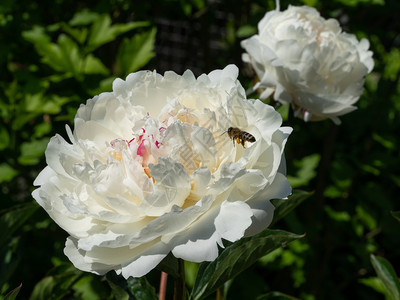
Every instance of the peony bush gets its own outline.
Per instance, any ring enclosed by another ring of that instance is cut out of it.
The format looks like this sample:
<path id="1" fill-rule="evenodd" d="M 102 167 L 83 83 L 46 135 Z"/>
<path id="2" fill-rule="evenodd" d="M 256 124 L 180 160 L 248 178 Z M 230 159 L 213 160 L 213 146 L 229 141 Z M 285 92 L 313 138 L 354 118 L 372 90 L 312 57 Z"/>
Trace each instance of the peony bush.
<path id="1" fill-rule="evenodd" d="M 357 40 L 354 35 L 343 32 L 338 22 L 334 19 L 323 19 L 315 8 L 304 6 L 300 7 L 290 6 L 284 11 L 269 11 L 258 24 L 258 34 L 242 41 L 241 45 L 247 51 L 242 55 L 243 61 L 250 63 L 259 78 L 259 82 L 255 85 L 254 89 L 263 89 L 260 99 L 265 99 L 272 95 L 275 100 L 283 104 L 291 104 L 297 116 L 307 121 L 316 121 L 329 118 L 336 123 L 341 123 L 338 117 L 356 109 L 355 105 L 363 91 L 364 79 L 366 75 L 372 71 L 374 65 L 368 39 Z"/>
<path id="2" fill-rule="evenodd" d="M 32 195 L 56 223 L 69 233 L 64 252 L 77 268 L 99 274 L 114 270 L 126 278 L 143 276 L 155 267 L 170 251 L 176 257 L 194 262 L 213 261 L 218 255 L 218 246 L 223 247 L 223 240 L 234 242 L 246 236 L 251 236 L 268 227 L 275 209 L 269 200 L 286 198 L 292 191 L 285 175 L 284 146 L 291 131 L 291 127 L 283 127 L 280 115 L 271 107 L 258 100 L 247 99 L 243 88 L 237 79 L 238 71 L 236 66 L 230 65 L 223 69 L 196 77 L 188 70 L 182 76 L 167 71 L 163 76 L 155 72 L 143 71 L 130 74 L 125 80 L 118 79 L 113 82 L 113 91 L 96 96 L 80 107 L 75 117 L 73 130 L 66 126 L 69 142 L 57 134 L 50 140 L 45 154 L 48 166 L 39 174 L 34 183 L 38 187 Z M 226 133 L 231 126 L 253 135 L 255 142 L 246 141 L 242 147 Z"/>

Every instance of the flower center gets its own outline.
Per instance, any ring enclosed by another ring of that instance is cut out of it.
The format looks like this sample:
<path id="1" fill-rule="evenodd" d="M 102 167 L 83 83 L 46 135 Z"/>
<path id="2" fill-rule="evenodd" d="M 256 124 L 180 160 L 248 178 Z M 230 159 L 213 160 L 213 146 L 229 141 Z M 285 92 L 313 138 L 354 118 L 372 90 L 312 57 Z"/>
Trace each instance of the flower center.
<path id="1" fill-rule="evenodd" d="M 150 164 L 156 164 L 160 156 L 165 156 L 166 154 L 161 142 L 166 129 L 161 123 L 147 115 L 145 118 L 137 122 L 133 129 L 133 136 L 130 140 L 119 138 L 111 141 L 109 145 L 111 149 L 109 151 L 110 156 L 116 160 L 122 162 L 124 159 L 124 155 L 126 155 L 126 159 L 132 159 L 141 165 L 145 174 L 151 179 L 149 165 Z"/>
<path id="2" fill-rule="evenodd" d="M 128 161 L 124 160 L 135 160 L 135 168 L 139 167 L 151 179 L 149 164 L 156 165 L 160 157 L 168 157 L 173 160 L 182 164 L 182 165 L 190 175 L 201 167 L 207 167 L 211 170 L 215 170 L 218 166 L 218 155 L 215 135 L 221 136 L 221 140 L 229 142 L 224 135 L 222 137 L 220 133 L 216 134 L 217 121 L 210 112 L 206 117 L 195 113 L 192 109 L 187 107 L 175 100 L 168 103 L 161 111 L 157 119 L 152 117 L 148 114 L 142 119 L 136 121 L 132 129 L 133 135 L 128 139 L 116 139 L 110 142 L 109 155 L 116 160 L 127 165 Z M 130 165 L 126 168 L 132 168 Z"/>

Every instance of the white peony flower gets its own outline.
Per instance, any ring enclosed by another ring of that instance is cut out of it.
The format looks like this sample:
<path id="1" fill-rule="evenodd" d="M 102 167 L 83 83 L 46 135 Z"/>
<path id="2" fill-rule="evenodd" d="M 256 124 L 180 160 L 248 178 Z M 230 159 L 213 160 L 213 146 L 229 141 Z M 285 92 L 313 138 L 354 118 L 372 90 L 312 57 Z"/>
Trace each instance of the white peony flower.
<path id="1" fill-rule="evenodd" d="M 218 246 L 223 246 L 223 239 L 233 242 L 263 230 L 270 224 L 274 209 L 269 199 L 287 197 L 292 191 L 285 176 L 283 154 L 285 142 L 291 131 L 290 127 L 281 127 L 281 117 L 274 109 L 258 100 L 246 100 L 243 88 L 237 80 L 238 70 L 235 65 L 196 78 L 189 70 L 181 76 L 168 71 L 163 76 L 155 72 L 145 71 L 130 74 L 125 81 L 118 79 L 113 82 L 113 92 L 100 94 L 80 107 L 75 118 L 73 133 L 67 126 L 70 144 L 58 135 L 52 138 L 46 151 L 47 166 L 38 176 L 33 185 L 41 186 L 33 192 L 33 197 L 63 229 L 70 234 L 66 242 L 65 253 L 77 268 L 99 274 L 114 270 L 126 278 L 143 276 L 151 270 L 170 252 L 176 257 L 195 262 L 212 261 L 218 256 Z M 252 135 L 257 141 L 234 145 L 226 132 L 229 127 L 236 127 Z"/>
<path id="2" fill-rule="evenodd" d="M 357 109 L 353 105 L 359 98 L 363 91 L 364 78 L 373 68 L 374 64 L 371 51 L 368 51 L 369 43 L 367 39 L 363 39 L 359 42 L 354 35 L 342 32 L 339 23 L 334 19 L 324 20 L 315 8 L 304 6 L 300 7 L 290 6 L 287 10 L 282 12 L 276 11 L 268 12 L 258 24 L 259 34 L 242 41 L 241 45 L 248 52 L 243 55 L 243 61 L 251 63 L 260 80 L 254 87 L 265 89 L 259 98 L 264 99 L 274 93 L 274 99 L 284 104 L 290 103 L 294 108 L 297 115 L 305 120 L 319 120 L 330 118 L 336 123 L 341 123 L 337 117 Z"/>

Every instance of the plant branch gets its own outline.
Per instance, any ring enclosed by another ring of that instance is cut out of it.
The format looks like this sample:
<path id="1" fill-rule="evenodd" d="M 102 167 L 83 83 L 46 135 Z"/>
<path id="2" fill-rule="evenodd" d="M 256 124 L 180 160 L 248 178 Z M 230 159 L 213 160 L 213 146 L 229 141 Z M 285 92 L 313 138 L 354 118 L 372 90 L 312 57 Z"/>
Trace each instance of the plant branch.
<path id="1" fill-rule="evenodd" d="M 165 272 L 161 272 L 160 287 L 159 296 L 159 300 L 165 300 L 166 298 L 166 294 L 167 284 L 168 274 Z"/>

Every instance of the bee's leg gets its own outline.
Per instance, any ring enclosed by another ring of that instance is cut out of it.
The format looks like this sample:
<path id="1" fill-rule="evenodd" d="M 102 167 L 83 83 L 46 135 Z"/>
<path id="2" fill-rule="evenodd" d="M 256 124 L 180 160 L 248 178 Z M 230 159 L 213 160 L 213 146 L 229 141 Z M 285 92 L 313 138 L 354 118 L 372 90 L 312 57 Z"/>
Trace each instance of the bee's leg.
<path id="1" fill-rule="evenodd" d="M 244 149 L 245 147 L 245 141 L 246 140 L 242 139 L 241 143 L 243 147 Z"/>

